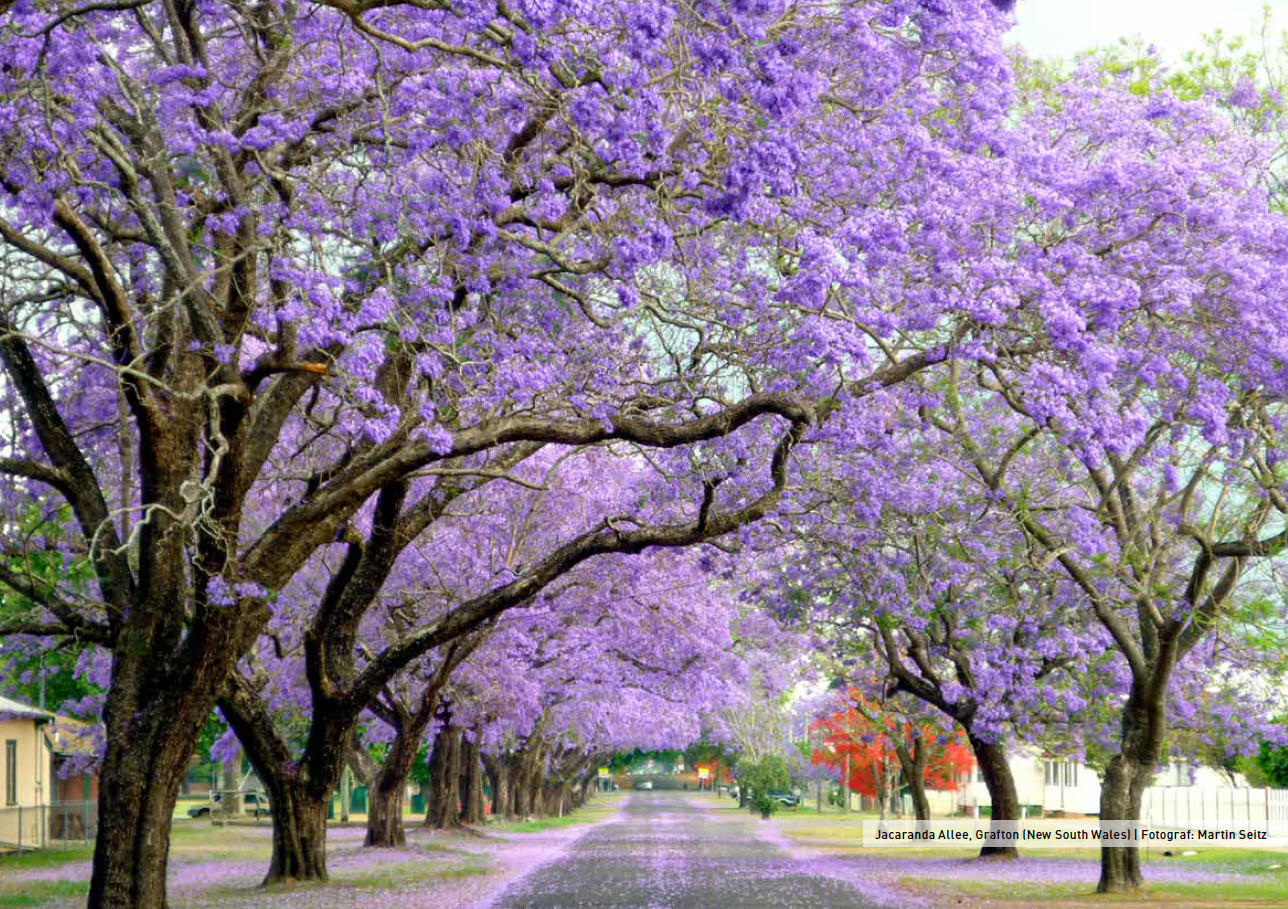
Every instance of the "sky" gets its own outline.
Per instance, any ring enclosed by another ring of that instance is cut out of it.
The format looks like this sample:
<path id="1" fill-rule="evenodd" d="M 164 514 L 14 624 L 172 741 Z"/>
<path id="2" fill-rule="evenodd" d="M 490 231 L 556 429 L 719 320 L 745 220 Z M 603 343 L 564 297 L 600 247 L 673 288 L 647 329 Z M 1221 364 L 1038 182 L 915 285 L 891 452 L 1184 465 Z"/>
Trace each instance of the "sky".
<path id="1" fill-rule="evenodd" d="M 1202 35 L 1220 28 L 1226 32 L 1252 36 L 1259 33 L 1263 7 L 1270 6 L 1277 31 L 1288 28 L 1288 0 L 1018 0 L 1016 7 L 1017 24 L 1010 33 L 1009 39 L 1018 43 L 1034 56 L 1070 58 L 1079 51 L 1114 43 L 1121 36 L 1138 35 L 1157 45 L 1164 59 L 1177 61 L 1185 50 L 1199 47 Z"/>

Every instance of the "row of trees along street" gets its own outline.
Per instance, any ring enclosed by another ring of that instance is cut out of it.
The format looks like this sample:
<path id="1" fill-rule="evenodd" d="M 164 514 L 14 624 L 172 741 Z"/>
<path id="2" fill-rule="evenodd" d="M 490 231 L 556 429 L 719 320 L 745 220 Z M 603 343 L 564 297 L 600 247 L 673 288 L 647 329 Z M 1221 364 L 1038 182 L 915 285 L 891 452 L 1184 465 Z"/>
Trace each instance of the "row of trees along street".
<path id="1" fill-rule="evenodd" d="M 907 736 L 909 768 L 932 766 L 928 729 L 971 747 L 1001 819 L 1019 810 L 1004 756 L 1022 742 L 1103 757 L 1102 818 L 1139 818 L 1143 790 L 1164 755 L 1211 746 L 1244 753 L 1279 735 L 1258 685 L 1276 666 L 1288 495 L 1283 457 L 1288 368 L 1288 229 L 1276 176 L 1278 97 L 1234 66 L 1172 78 L 1151 62 L 1098 57 L 1059 73 L 1004 51 L 1009 3 L 897 0 L 559 4 L 533 1 L 388 2 L 0 1 L 0 648 L 17 676 L 36 665 L 76 689 L 64 709 L 102 723 L 99 813 L 88 905 L 124 909 L 163 907 L 175 799 L 204 728 L 227 726 L 215 755 L 244 752 L 270 795 L 274 840 L 265 882 L 326 879 L 326 808 L 348 766 L 371 792 L 367 846 L 402 844 L 406 781 L 423 776 L 432 826 L 479 823 L 485 779 L 498 814 L 562 813 L 577 805 L 599 763 L 616 751 L 718 741 L 754 766 L 805 732 L 776 708 L 804 674 L 822 674 Z M 1144 882 L 1136 849 L 1103 849 L 1100 890 L 1132 891 Z"/>

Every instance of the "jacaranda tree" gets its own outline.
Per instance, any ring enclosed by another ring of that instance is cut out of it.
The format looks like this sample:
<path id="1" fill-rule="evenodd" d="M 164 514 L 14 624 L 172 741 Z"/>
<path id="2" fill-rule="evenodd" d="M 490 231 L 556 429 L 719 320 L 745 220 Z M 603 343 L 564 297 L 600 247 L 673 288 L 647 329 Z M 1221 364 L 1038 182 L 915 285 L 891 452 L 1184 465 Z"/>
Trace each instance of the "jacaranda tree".
<path id="1" fill-rule="evenodd" d="M 352 692 L 390 666 L 347 675 L 364 606 L 387 575 L 401 522 L 426 527 L 465 488 L 508 471 L 521 446 L 619 444 L 657 452 L 670 495 L 588 527 L 404 642 L 398 653 L 449 644 L 595 555 L 692 544 L 726 535 L 773 509 L 787 481 L 789 454 L 828 395 L 858 399 L 914 373 L 975 333 L 943 300 L 862 288 L 861 248 L 894 258 L 934 183 L 970 183 L 1004 112 L 1010 84 L 996 38 L 1005 21 L 985 2 L 730 3 L 361 2 L 257 3 L 180 0 L 102 4 L 26 0 L 6 5 L 0 49 L 0 353 L 5 375 L 0 468 L 7 514 L 35 501 L 66 506 L 77 533 L 22 535 L 6 523 L 1 582 L 27 605 L 0 632 L 95 642 L 112 653 L 91 906 L 162 907 L 171 808 L 195 740 L 238 659 L 256 643 L 295 576 L 316 560 L 344 558 L 308 644 L 330 700 L 348 712 L 362 700 Z M 92 583 L 70 588 L 34 567 L 53 555 L 91 567 Z M 826 310 L 839 289 L 863 295 L 859 320 L 834 324 Z M 928 269 L 940 253 L 933 245 L 911 252 Z M 819 365 L 849 363 L 844 381 Z"/>

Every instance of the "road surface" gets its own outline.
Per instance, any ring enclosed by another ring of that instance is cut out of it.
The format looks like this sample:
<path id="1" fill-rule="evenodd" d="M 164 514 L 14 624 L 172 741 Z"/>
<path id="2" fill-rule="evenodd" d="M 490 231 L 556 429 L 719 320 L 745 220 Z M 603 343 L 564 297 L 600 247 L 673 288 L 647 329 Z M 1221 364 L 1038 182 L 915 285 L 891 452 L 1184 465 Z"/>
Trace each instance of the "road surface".
<path id="1" fill-rule="evenodd" d="M 498 909 L 608 909 L 876 909 L 845 884 L 809 874 L 807 865 L 793 860 L 776 846 L 756 839 L 756 824 L 763 823 L 744 812 L 707 810 L 704 805 L 732 806 L 732 802 L 705 795 L 658 791 L 631 793 L 620 817 L 595 827 L 573 844 L 567 854 L 516 883 L 497 903 Z"/>

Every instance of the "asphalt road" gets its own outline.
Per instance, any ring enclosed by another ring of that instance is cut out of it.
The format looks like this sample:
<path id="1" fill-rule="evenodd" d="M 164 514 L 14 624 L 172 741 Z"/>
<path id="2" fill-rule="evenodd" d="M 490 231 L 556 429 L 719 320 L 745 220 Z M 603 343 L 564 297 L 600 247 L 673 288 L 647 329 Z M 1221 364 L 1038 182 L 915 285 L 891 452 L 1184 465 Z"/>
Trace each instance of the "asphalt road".
<path id="1" fill-rule="evenodd" d="M 774 845 L 755 839 L 757 819 L 741 811 L 706 811 L 700 806 L 709 796 L 657 791 L 631 793 L 621 818 L 596 827 L 578 840 L 564 857 L 545 866 L 510 888 L 496 905 L 501 909 L 580 909 L 584 907 L 613 907 L 619 909 L 842 909 L 875 909 L 848 886 L 830 879 L 810 875 L 805 864 L 794 861 Z"/>

